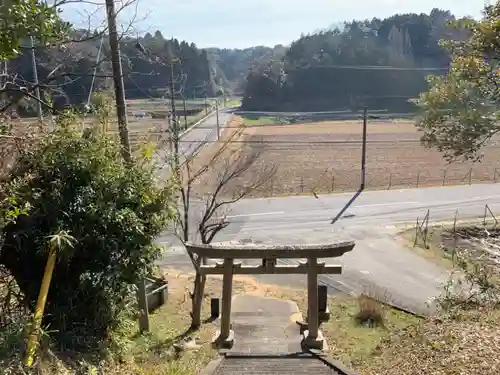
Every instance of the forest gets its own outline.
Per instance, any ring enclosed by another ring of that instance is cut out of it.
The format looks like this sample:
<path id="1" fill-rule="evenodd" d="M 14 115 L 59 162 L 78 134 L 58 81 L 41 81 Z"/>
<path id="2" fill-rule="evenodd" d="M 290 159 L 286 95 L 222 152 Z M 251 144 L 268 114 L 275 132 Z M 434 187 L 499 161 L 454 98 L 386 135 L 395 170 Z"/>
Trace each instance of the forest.
<path id="1" fill-rule="evenodd" d="M 344 27 L 301 36 L 298 40 L 294 41 L 280 58 L 273 58 L 262 64 L 253 66 L 247 77 L 243 105 L 246 110 L 321 111 L 332 110 L 358 110 L 367 105 L 370 109 L 385 110 L 399 113 L 410 112 L 415 109 L 412 99 L 427 88 L 426 78 L 429 74 L 441 75 L 447 72 L 451 59 L 446 50 L 441 47 L 440 40 L 445 39 L 462 40 L 468 36 L 466 32 L 453 26 L 458 20 L 448 11 L 434 9 L 428 14 L 398 14 L 385 19 L 345 22 Z"/>
<path id="2" fill-rule="evenodd" d="M 128 98 L 154 98 L 170 96 L 169 84 L 172 66 L 175 83 L 175 97 L 188 99 L 234 94 L 243 96 L 242 109 L 249 110 L 314 111 L 335 110 L 357 110 L 366 105 L 372 109 L 383 109 L 393 112 L 408 112 L 414 109 L 412 99 L 427 88 L 426 76 L 446 74 L 450 63 L 450 55 L 439 45 L 442 39 L 462 40 L 467 37 L 466 32 L 453 27 L 452 23 L 458 21 L 449 11 L 434 9 L 428 14 L 399 14 L 383 19 L 344 22 L 343 28 L 338 26 L 301 37 L 288 46 L 278 45 L 273 47 L 259 46 L 243 49 L 198 48 L 193 42 L 164 38 L 160 31 L 137 38 L 123 37 L 120 41 L 126 93 Z M 35 47 L 38 75 L 44 96 L 53 100 L 55 107 L 85 104 L 91 91 L 109 90 L 112 86 L 108 38 L 75 30 L 72 42 L 56 48 Z M 25 45 L 21 56 L 8 62 L 8 69 L 16 87 L 32 85 L 33 73 L 30 49 Z M 29 100 L 21 100 L 19 111 L 23 114 L 33 114 L 35 104 Z M 44 81 L 56 66 L 59 72 L 48 84 Z"/>
<path id="3" fill-rule="evenodd" d="M 122 38 L 120 43 L 125 87 L 127 98 L 156 98 L 170 95 L 168 88 L 171 77 L 170 66 L 174 69 L 175 95 L 181 98 L 191 99 L 197 97 L 220 95 L 222 90 L 215 70 L 210 64 L 206 51 L 197 48 L 195 44 L 175 39 L 166 40 L 158 30 L 154 35 L 146 34 L 139 39 L 127 37 Z M 73 31 L 73 41 L 56 48 L 35 48 L 38 76 L 45 100 L 54 100 L 54 108 L 68 105 L 77 106 L 85 104 L 91 91 L 111 90 L 112 82 L 109 44 L 106 36 L 90 35 L 83 31 Z M 33 72 L 30 48 L 23 46 L 23 54 L 15 59 L 8 61 L 8 71 L 14 87 L 33 85 Z M 22 100 L 19 108 L 20 114 L 32 114 L 35 106 L 34 101 Z M 57 67 L 57 72 L 48 83 L 46 78 Z"/>

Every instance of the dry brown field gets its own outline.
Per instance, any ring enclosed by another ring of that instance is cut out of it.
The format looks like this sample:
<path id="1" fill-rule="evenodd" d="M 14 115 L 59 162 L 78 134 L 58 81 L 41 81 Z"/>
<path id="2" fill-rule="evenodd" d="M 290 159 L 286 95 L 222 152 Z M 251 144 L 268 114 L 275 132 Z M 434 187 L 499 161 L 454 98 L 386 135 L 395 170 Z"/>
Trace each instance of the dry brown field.
<path id="1" fill-rule="evenodd" d="M 260 150 L 259 162 L 243 178 L 249 180 L 262 165 L 274 164 L 277 168 L 276 173 L 266 186 L 253 195 L 266 196 L 314 193 L 328 193 L 355 190 L 359 188 L 360 181 L 362 125 L 360 121 L 329 121 L 323 122 L 278 126 L 272 125 L 247 127 L 239 140 L 242 146 Z M 368 123 L 366 178 L 366 189 L 379 189 L 466 184 L 481 182 L 495 182 L 499 176 L 500 166 L 498 155 L 500 142 L 493 142 L 484 149 L 484 157 L 481 163 L 447 163 L 438 151 L 425 149 L 419 142 L 420 135 L 410 120 L 373 120 Z"/>

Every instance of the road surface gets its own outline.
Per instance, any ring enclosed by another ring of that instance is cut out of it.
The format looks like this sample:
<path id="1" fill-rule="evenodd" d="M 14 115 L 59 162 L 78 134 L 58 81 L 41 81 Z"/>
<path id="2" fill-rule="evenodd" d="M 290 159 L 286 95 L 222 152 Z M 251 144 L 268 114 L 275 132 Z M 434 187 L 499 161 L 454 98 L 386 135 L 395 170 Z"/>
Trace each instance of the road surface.
<path id="1" fill-rule="evenodd" d="M 324 243 L 345 240 L 354 240 L 357 244 L 352 252 L 336 260 L 328 260 L 329 263 L 343 264 L 343 275 L 321 276 L 320 281 L 335 290 L 350 292 L 376 288 L 385 292 L 393 302 L 413 310 L 424 311 L 425 302 L 440 293 L 442 285 L 449 277 L 449 273 L 412 252 L 394 238 L 402 223 L 414 224 L 417 217 L 423 218 L 428 208 L 432 222 L 452 219 L 458 208 L 460 217 L 483 216 L 485 203 L 489 205 L 493 212 L 500 210 L 500 184 L 479 185 L 364 192 L 335 225 L 329 223 L 353 194 L 340 194 L 315 197 L 309 196 L 241 200 L 232 206 L 229 218 L 232 223 L 215 239 L 219 241 L 240 240 L 268 243 Z M 173 246 L 167 252 L 162 262 L 163 266 L 174 266 L 179 268 L 192 269 L 189 260 L 181 247 Z M 305 277 L 272 276 L 258 277 L 261 281 L 299 287 L 305 286 Z M 167 234 L 159 242 L 173 245 L 172 237 Z"/>
<path id="2" fill-rule="evenodd" d="M 187 155 L 198 149 L 205 141 L 213 141 L 217 139 L 217 117 L 215 113 L 207 118 L 200 124 L 187 133 L 181 138 L 179 147 L 181 155 Z M 233 115 L 226 109 L 221 109 L 219 112 L 219 123 L 220 131 L 229 122 Z"/>
<path id="3" fill-rule="evenodd" d="M 206 142 L 216 141 L 217 137 L 217 117 L 216 113 L 213 113 L 202 122 L 181 135 L 179 143 L 179 155 L 188 156 L 195 152 L 199 151 L 200 147 Z M 168 142 L 163 148 L 156 151 L 156 158 L 158 165 L 160 178 L 168 178 L 168 169 L 167 156 L 170 151 Z M 219 112 L 219 128 L 221 132 L 226 124 L 232 119 L 233 115 L 229 109 L 221 109 Z M 210 145 L 211 143 L 206 144 Z"/>

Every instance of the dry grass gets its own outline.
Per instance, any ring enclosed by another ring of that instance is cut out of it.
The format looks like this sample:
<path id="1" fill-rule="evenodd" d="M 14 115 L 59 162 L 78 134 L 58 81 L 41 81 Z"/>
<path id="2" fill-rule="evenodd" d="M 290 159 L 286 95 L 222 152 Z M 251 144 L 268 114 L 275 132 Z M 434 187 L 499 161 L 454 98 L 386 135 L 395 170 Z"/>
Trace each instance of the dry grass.
<path id="1" fill-rule="evenodd" d="M 256 195 L 283 195 L 316 192 L 326 192 L 353 190 L 359 188 L 360 178 L 361 144 L 348 143 L 324 143 L 329 142 L 361 141 L 361 121 L 329 121 L 325 122 L 280 126 L 253 126 L 246 129 L 239 141 L 250 141 L 245 146 L 258 149 L 261 155 L 258 165 L 264 165 L 272 162 L 279 167 L 275 177 L 263 191 L 256 192 Z M 368 141 L 377 141 L 377 143 L 368 143 L 367 154 L 367 189 L 386 189 L 392 187 L 413 187 L 420 186 L 442 185 L 444 180 L 446 185 L 469 183 L 469 173 L 472 167 L 471 182 L 493 182 L 497 176 L 496 169 L 498 165 L 497 150 L 497 142 L 486 148 L 483 162 L 479 164 L 461 163 L 447 165 L 438 151 L 424 149 L 419 142 L 419 134 L 410 120 L 396 120 L 392 121 L 370 121 L 368 128 Z M 408 139 L 413 142 L 397 142 Z"/>
<path id="2" fill-rule="evenodd" d="M 408 326 L 403 332 L 393 335 L 379 346 L 371 363 L 367 363 L 360 369 L 362 374 L 379 375 L 416 375 L 425 374 L 442 375 L 465 374 L 492 375 L 500 373 L 500 361 L 498 354 L 500 347 L 500 328 L 498 324 L 500 317 L 500 310 L 480 309 L 463 312 L 458 316 L 430 319 L 421 325 Z"/>
<path id="3" fill-rule="evenodd" d="M 405 230 L 399 233 L 398 240 L 406 247 L 410 249 L 422 257 L 446 269 L 452 269 L 454 266 L 451 254 L 444 250 L 441 243 L 442 234 L 446 233 L 452 229 L 452 224 L 441 224 L 439 225 L 435 225 L 429 226 L 428 233 L 427 246 L 425 247 L 420 237 L 415 246 L 414 247 L 415 239 L 415 228 Z"/>
<path id="4" fill-rule="evenodd" d="M 356 315 L 356 320 L 360 325 L 364 325 L 370 327 L 383 327 L 385 322 L 385 316 L 384 306 L 378 301 L 370 297 L 363 295 L 358 297 L 359 312 Z"/>
<path id="5" fill-rule="evenodd" d="M 362 374 L 372 375 L 421 374 L 466 374 L 491 375 L 500 373 L 500 361 L 497 354 L 500 349 L 500 329 L 498 325 L 500 310 L 498 302 L 498 273 L 485 273 L 488 269 L 487 263 L 477 262 L 467 253 L 460 255 L 465 263 L 453 262 L 449 253 L 444 250 L 453 246 L 453 238 L 449 238 L 452 230 L 451 222 L 429 227 L 429 237 L 428 246 L 424 248 L 420 243 L 415 249 L 421 254 L 443 266 L 453 267 L 464 276 L 465 281 L 474 287 L 475 293 L 467 297 L 458 289 L 448 286 L 448 293 L 444 293 L 441 302 L 448 303 L 447 311 L 420 324 L 408 327 L 400 333 L 393 334 L 376 349 L 373 360 L 363 365 L 360 369 Z M 413 231 L 407 231 L 402 235 L 413 242 Z M 467 227 L 478 220 L 460 223 L 460 228 Z M 458 286 L 456 279 L 453 285 Z"/>

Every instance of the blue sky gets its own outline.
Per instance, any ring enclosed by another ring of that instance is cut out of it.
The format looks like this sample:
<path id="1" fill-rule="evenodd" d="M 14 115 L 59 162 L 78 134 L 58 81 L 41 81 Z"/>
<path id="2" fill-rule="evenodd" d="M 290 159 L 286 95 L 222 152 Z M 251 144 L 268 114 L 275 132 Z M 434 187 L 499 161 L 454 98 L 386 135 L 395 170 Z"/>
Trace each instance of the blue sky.
<path id="1" fill-rule="evenodd" d="M 138 0 L 137 9 L 129 8 L 120 15 L 119 20 L 120 24 L 126 24 L 133 14 L 137 14 L 133 33 L 142 33 L 160 30 L 165 37 L 173 37 L 195 43 L 201 47 L 218 46 L 216 47 L 241 48 L 257 45 L 266 45 L 287 44 L 299 37 L 301 33 L 311 32 L 345 20 L 360 19 L 389 16 L 395 13 L 428 12 L 439 3 L 439 8 L 452 11 L 455 15 L 480 17 L 485 0 L 442 0 L 438 2 L 431 0 L 245 0 Z M 95 6 L 84 7 L 80 4 L 66 8 L 63 12 L 64 17 L 77 25 L 82 26 L 89 24 L 86 12 L 95 10 Z M 94 27 L 104 20 L 105 14 L 101 8 L 91 19 L 91 23 Z"/>

